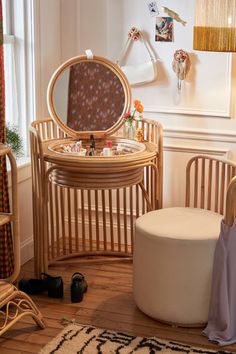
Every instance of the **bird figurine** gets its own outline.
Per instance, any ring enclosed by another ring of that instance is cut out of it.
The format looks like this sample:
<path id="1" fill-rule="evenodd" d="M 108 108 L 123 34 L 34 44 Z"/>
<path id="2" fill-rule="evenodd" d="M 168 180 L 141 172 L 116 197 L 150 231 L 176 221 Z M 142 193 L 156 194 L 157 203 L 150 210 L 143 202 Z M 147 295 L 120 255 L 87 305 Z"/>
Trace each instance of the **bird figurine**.
<path id="1" fill-rule="evenodd" d="M 187 22 L 181 19 L 179 15 L 180 14 L 178 14 L 172 10 L 166 7 L 162 7 L 162 9 L 167 15 L 171 17 L 178 22 L 180 22 L 184 27 L 187 23 Z"/>

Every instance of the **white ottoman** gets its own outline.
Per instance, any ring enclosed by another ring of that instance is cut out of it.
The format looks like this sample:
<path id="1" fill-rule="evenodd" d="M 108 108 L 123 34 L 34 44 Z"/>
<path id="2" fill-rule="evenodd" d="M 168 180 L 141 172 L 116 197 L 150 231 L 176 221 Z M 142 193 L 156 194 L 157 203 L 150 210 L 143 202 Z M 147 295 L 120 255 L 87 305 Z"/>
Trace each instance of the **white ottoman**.
<path id="1" fill-rule="evenodd" d="M 150 212 L 136 219 L 136 231 L 134 241 L 134 298 L 137 306 L 146 314 L 156 319 L 170 323 L 186 326 L 200 325 L 207 322 L 210 296 L 214 251 L 219 234 L 222 215 L 207 210 L 188 208 L 168 208 Z"/>

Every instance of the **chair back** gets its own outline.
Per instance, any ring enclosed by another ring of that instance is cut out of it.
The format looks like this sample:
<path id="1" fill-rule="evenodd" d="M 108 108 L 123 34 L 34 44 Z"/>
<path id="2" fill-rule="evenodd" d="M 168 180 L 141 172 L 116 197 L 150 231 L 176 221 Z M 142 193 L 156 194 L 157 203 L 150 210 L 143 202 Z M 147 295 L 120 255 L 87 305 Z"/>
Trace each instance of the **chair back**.
<path id="1" fill-rule="evenodd" d="M 204 155 L 198 155 L 189 160 L 186 169 L 186 207 L 200 208 L 210 210 L 224 215 L 226 210 L 226 196 L 228 187 L 232 179 L 236 174 L 236 163 L 232 161 L 219 159 Z"/>

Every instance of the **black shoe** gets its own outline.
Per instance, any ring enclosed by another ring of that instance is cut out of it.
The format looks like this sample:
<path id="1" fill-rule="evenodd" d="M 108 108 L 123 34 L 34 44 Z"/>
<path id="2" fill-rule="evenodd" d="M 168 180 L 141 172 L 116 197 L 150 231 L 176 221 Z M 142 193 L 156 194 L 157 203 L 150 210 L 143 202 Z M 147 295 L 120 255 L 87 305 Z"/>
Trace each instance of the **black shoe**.
<path id="1" fill-rule="evenodd" d="M 88 286 L 83 274 L 77 272 L 72 275 L 71 292 L 71 302 L 76 303 L 80 302 L 83 300 L 83 296 L 84 294 L 87 290 Z"/>
<path id="2" fill-rule="evenodd" d="M 20 290 L 31 295 L 39 294 L 43 292 L 48 292 L 48 296 L 54 298 L 62 298 L 63 296 L 63 282 L 62 277 L 58 276 L 55 277 L 45 273 L 41 273 L 42 278 L 40 279 L 31 279 L 27 280 L 25 279 L 21 279 L 18 284 L 19 291 Z"/>
<path id="3" fill-rule="evenodd" d="M 20 279 L 18 283 L 18 289 L 30 295 L 40 294 L 41 293 L 47 290 L 45 286 L 45 282 L 41 279 Z"/>
<path id="4" fill-rule="evenodd" d="M 63 296 L 64 291 L 63 290 L 63 280 L 61 276 L 52 276 L 48 274 L 44 273 L 41 273 L 41 276 L 45 277 L 42 279 L 46 285 L 47 290 L 48 292 L 48 296 L 54 298 L 62 298 Z"/>

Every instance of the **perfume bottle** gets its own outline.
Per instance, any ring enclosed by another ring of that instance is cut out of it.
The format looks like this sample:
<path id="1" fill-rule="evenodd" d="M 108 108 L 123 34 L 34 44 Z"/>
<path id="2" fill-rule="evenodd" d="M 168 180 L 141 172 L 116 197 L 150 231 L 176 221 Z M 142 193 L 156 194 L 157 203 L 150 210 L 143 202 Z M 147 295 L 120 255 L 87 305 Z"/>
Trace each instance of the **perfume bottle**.
<path id="1" fill-rule="evenodd" d="M 91 146 L 95 151 L 95 139 L 93 134 L 90 135 Z"/>
<path id="2" fill-rule="evenodd" d="M 91 134 L 90 137 L 90 143 L 91 141 L 90 145 L 89 156 L 94 156 L 95 154 L 95 139 L 93 134 Z"/>
<path id="3" fill-rule="evenodd" d="M 113 155 L 112 150 L 112 140 L 108 140 L 107 142 L 106 140 L 106 145 L 103 149 L 103 156 L 111 156 Z"/>

